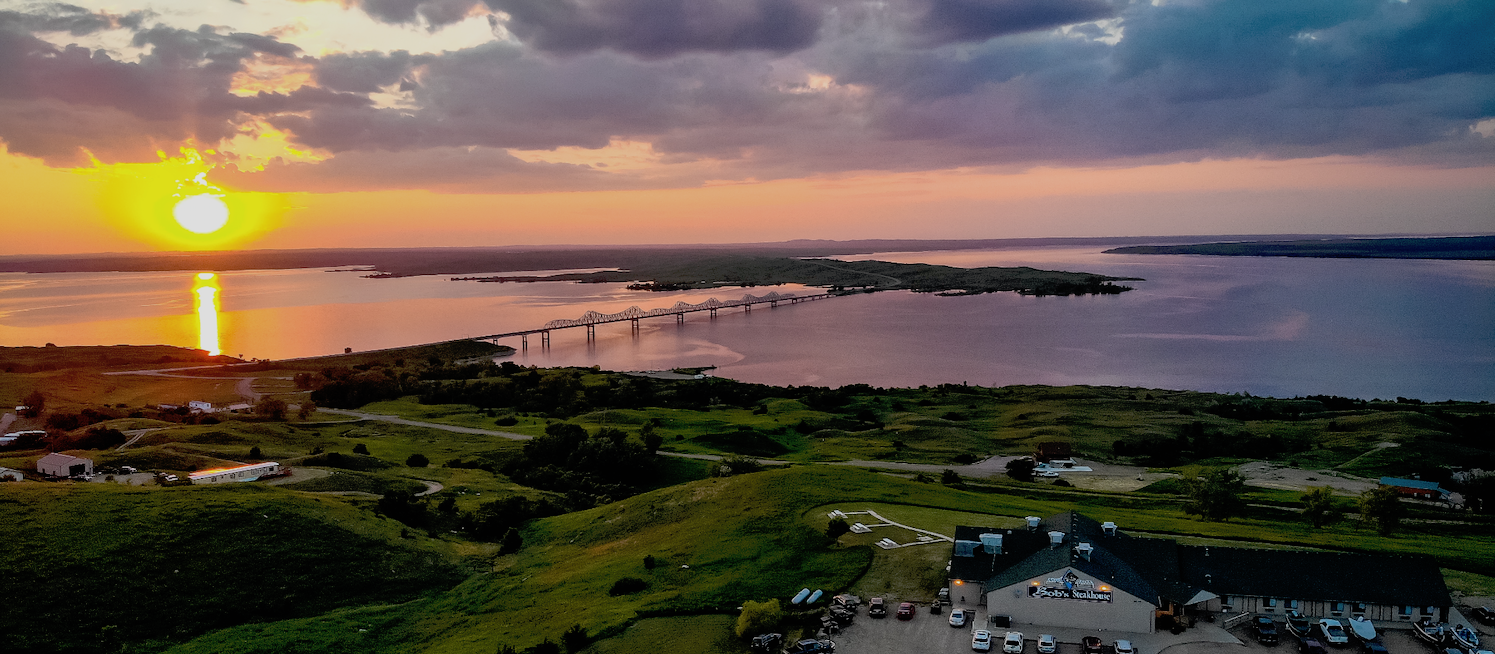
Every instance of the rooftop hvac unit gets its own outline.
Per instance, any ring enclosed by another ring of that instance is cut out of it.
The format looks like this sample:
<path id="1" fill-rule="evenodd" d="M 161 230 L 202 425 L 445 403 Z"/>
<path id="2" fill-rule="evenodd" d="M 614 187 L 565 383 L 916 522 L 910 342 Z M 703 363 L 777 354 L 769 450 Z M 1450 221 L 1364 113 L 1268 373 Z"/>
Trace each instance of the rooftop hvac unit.
<path id="1" fill-rule="evenodd" d="M 974 556 L 977 547 L 981 545 L 980 542 L 967 540 L 955 540 L 954 555 L 957 557 L 964 557 L 969 558 Z"/>
<path id="2" fill-rule="evenodd" d="M 1109 521 L 1102 523 L 1103 532 L 1107 536 L 1115 536 L 1117 532 L 1117 527 L 1116 523 Z"/>
<path id="3" fill-rule="evenodd" d="M 1089 543 L 1081 542 L 1076 546 L 1076 552 L 1080 557 L 1086 561 L 1091 561 L 1092 557 L 1093 548 Z"/>
<path id="4" fill-rule="evenodd" d="M 1040 525 L 1041 519 L 1035 516 L 1028 516 L 1025 518 L 1027 526 L 1030 531 L 1036 531 Z"/>
<path id="5" fill-rule="evenodd" d="M 989 533 L 982 533 L 979 537 L 984 549 L 986 553 L 996 555 L 1002 553 L 1003 536 L 1001 534 Z"/>
<path id="6" fill-rule="evenodd" d="M 1050 531 L 1048 533 L 1051 546 L 1057 548 L 1063 544 L 1065 537 L 1065 533 L 1060 531 Z"/>

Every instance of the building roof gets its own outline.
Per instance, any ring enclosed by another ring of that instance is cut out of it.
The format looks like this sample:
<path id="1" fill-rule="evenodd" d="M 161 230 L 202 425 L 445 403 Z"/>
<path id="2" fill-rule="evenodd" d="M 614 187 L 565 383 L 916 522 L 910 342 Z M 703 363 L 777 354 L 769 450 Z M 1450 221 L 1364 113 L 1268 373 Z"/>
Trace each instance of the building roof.
<path id="1" fill-rule="evenodd" d="M 1186 580 L 1222 595 L 1242 595 L 1314 601 L 1340 601 L 1387 605 L 1446 606 L 1450 604 L 1449 594 L 1440 570 L 1432 558 L 1414 555 L 1397 556 L 1351 553 L 1278 550 L 1194 546 L 1179 546 L 1179 563 Z"/>
<path id="2" fill-rule="evenodd" d="M 956 540 L 978 540 L 981 533 L 996 531 L 1003 534 L 1002 554 L 992 555 L 979 548 L 973 557 L 952 557 L 951 578 L 983 581 L 987 589 L 1006 587 L 1064 568 L 1072 568 L 1155 605 L 1163 599 L 1186 603 L 1200 591 L 1179 578 L 1175 541 L 1160 539 L 1136 538 L 1119 531 L 1114 535 L 1106 535 L 1099 522 L 1073 512 L 1067 512 L 1044 518 L 1036 529 L 997 530 L 977 527 L 956 527 Z M 1089 543 L 1093 549 L 1089 561 L 1083 558 L 1074 550 L 1080 542 Z M 1057 548 L 1051 545 L 1049 531 L 1064 532 L 1064 541 Z"/>
<path id="3" fill-rule="evenodd" d="M 1433 491 L 1438 492 L 1444 492 L 1436 482 L 1387 477 L 1383 477 L 1378 481 L 1382 485 Z"/>
<path id="4" fill-rule="evenodd" d="M 60 453 L 53 452 L 46 455 L 37 461 L 38 466 L 45 464 L 50 465 L 61 465 L 66 466 L 74 464 L 74 462 L 92 462 L 88 460 Z"/>
<path id="5" fill-rule="evenodd" d="M 957 526 L 956 541 L 979 541 L 981 533 L 1000 533 L 1003 537 L 1001 554 L 990 554 L 977 545 L 972 556 L 951 556 L 950 578 L 982 582 L 989 592 L 1064 569 L 1071 568 L 1157 606 L 1167 599 L 1185 605 L 1222 595 L 1241 595 L 1315 601 L 1345 601 L 1387 605 L 1448 606 L 1451 600 L 1436 562 L 1427 557 L 1179 545 L 1171 539 L 1133 537 L 1121 531 L 1108 536 L 1098 522 L 1072 511 L 1044 518 L 1036 529 L 1004 529 Z M 1092 546 L 1091 560 L 1085 560 L 1075 550 L 1082 541 Z M 1065 533 L 1061 546 L 1051 547 L 1049 531 Z"/>

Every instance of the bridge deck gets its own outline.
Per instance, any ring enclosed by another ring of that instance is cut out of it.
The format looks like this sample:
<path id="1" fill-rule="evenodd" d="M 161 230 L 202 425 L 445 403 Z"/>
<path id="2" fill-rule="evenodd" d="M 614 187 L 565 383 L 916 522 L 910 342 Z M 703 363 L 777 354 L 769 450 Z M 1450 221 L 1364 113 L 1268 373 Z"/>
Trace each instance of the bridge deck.
<path id="1" fill-rule="evenodd" d="M 763 297 L 747 295 L 742 299 L 722 302 L 712 298 L 703 303 L 692 305 L 681 302 L 669 308 L 644 311 L 635 306 L 617 314 L 600 314 L 591 310 L 577 320 L 560 320 L 552 321 L 543 327 L 475 337 L 461 340 L 495 340 L 508 337 L 547 333 L 551 331 L 627 321 L 636 321 L 646 318 L 682 315 L 688 313 L 750 306 L 765 303 L 775 305 L 781 302 L 795 303 L 833 297 L 832 293 L 822 293 L 811 295 L 781 295 L 775 292 Z"/>

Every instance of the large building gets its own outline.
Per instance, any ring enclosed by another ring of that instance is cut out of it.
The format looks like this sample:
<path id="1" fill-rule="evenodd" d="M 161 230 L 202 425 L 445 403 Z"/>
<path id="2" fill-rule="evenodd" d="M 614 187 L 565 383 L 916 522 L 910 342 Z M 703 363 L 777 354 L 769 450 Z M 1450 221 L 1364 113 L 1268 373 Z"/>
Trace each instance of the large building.
<path id="1" fill-rule="evenodd" d="M 94 463 L 90 460 L 59 453 L 49 453 L 39 459 L 36 465 L 37 471 L 44 475 L 59 477 L 66 477 L 79 476 L 92 473 Z"/>
<path id="2" fill-rule="evenodd" d="M 282 470 L 277 462 L 265 462 L 254 464 L 246 464 L 232 467 L 201 470 L 190 474 L 190 481 L 194 484 L 255 481 L 263 477 L 279 475 Z"/>
<path id="3" fill-rule="evenodd" d="M 1149 634 L 1178 615 L 1298 610 L 1309 617 L 1361 616 L 1381 620 L 1413 620 L 1426 614 L 1444 620 L 1451 602 L 1438 567 L 1431 558 L 1181 545 L 1169 539 L 1131 537 L 1112 523 L 1102 523 L 1069 511 L 1044 519 L 1029 517 L 1025 530 L 961 526 L 956 529 L 949 574 L 952 597 L 985 605 L 989 614 L 1009 616 L 1018 623 Z"/>

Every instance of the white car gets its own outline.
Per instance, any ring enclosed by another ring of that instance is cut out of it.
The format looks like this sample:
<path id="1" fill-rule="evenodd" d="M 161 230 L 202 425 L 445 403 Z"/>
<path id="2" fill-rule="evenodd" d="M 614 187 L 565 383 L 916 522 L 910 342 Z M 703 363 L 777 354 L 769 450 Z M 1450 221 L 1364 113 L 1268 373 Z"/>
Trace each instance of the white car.
<path id="1" fill-rule="evenodd" d="M 1319 630 L 1329 645 L 1341 645 L 1348 644 L 1349 640 L 1347 634 L 1338 620 L 1334 619 L 1320 619 L 1317 624 Z"/>
<path id="2" fill-rule="evenodd" d="M 977 630 L 973 632 L 972 649 L 976 651 L 986 652 L 991 650 L 991 632 L 984 630 Z"/>
<path id="3" fill-rule="evenodd" d="M 1055 654 L 1057 650 L 1057 644 L 1055 636 L 1048 634 L 1041 634 L 1036 641 L 1037 652 L 1040 654 Z"/>
<path id="4" fill-rule="evenodd" d="M 1114 648 L 1115 654 L 1137 654 L 1135 649 L 1129 640 L 1116 640 L 1114 643 Z"/>
<path id="5" fill-rule="evenodd" d="M 967 612 L 962 609 L 955 609 L 951 611 L 949 618 L 949 625 L 953 627 L 964 627 L 968 618 Z"/>
<path id="6" fill-rule="evenodd" d="M 1022 654 L 1024 647 L 1024 635 L 1020 632 L 1007 632 L 1004 638 L 1003 645 L 1003 652 L 1006 654 Z"/>

